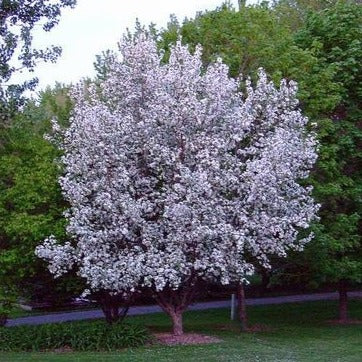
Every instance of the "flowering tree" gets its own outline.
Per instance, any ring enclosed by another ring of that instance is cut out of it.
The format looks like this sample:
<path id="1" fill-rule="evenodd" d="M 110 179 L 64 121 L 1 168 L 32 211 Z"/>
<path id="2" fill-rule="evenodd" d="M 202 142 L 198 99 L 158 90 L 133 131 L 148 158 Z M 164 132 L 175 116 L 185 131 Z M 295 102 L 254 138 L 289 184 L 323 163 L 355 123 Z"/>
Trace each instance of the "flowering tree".
<path id="1" fill-rule="evenodd" d="M 250 126 L 242 144 L 233 152 L 235 165 L 230 169 L 234 175 L 227 178 L 234 180 L 232 200 L 237 204 L 232 208 L 239 211 L 236 221 L 243 233 L 247 261 L 265 268 L 270 268 L 270 256 L 286 257 L 288 250 L 302 250 L 304 245 L 312 239 L 314 235 L 310 234 L 303 238 L 298 237 L 299 231 L 308 227 L 311 221 L 315 219 L 319 205 L 315 204 L 311 196 L 312 187 L 304 187 L 299 182 L 307 177 L 317 157 L 316 152 L 316 141 L 313 133 L 306 132 L 307 120 L 297 108 L 298 102 L 296 98 L 297 87 L 294 82 L 287 83 L 283 80 L 278 91 L 267 79 L 265 74 L 260 70 L 258 82 L 253 90 L 249 80 L 246 84 L 247 94 L 242 110 L 243 117 L 248 117 Z M 242 328 L 247 329 L 243 283 L 240 283 L 238 290 L 239 310 Z"/>
<path id="2" fill-rule="evenodd" d="M 253 266 L 245 261 L 245 251 L 250 252 L 267 264 L 267 253 L 285 253 L 285 249 L 299 244 L 296 240 L 298 228 L 307 226 L 314 215 L 315 208 L 308 189 L 298 185 L 295 180 L 305 177 L 315 158 L 314 140 L 303 131 L 306 121 L 295 107 L 295 89 L 283 83 L 280 92 L 275 89 L 262 72 L 255 92 L 249 85 L 247 99 L 243 101 L 239 82 L 228 77 L 228 69 L 220 60 L 203 70 L 201 59 L 201 48 L 197 47 L 193 55 L 179 41 L 171 50 L 169 61 L 165 65 L 154 41 L 141 34 L 134 39 L 126 39 L 120 44 L 121 59 L 111 61 L 109 74 L 100 87 L 79 86 L 73 91 L 76 104 L 71 125 L 59 139 L 63 152 L 64 175 L 60 181 L 63 192 L 71 206 L 68 214 L 70 242 L 60 246 L 52 236 L 36 249 L 37 255 L 49 261 L 49 268 L 57 277 L 76 264 L 92 291 L 105 290 L 115 294 L 128 295 L 141 286 L 150 288 L 159 304 L 172 318 L 174 335 L 182 334 L 182 314 L 192 300 L 200 281 L 211 280 L 226 284 L 235 281 L 242 282 L 253 270 Z"/>

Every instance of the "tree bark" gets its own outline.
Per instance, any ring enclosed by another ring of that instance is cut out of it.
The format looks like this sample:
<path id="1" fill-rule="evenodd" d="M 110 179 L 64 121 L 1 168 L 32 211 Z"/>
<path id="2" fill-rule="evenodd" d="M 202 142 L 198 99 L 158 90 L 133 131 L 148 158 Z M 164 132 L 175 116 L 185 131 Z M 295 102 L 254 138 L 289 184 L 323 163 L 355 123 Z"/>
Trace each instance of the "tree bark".
<path id="1" fill-rule="evenodd" d="M 4 325 L 6 324 L 8 319 L 8 315 L 5 313 L 0 313 L 0 327 L 6 326 Z"/>
<path id="2" fill-rule="evenodd" d="M 241 330 L 243 331 L 247 331 L 248 329 L 248 324 L 246 308 L 245 292 L 243 283 L 239 283 L 237 291 L 238 303 L 238 311 L 239 319 L 241 323 Z"/>
<path id="3" fill-rule="evenodd" d="M 262 268 L 261 273 L 262 281 L 261 285 L 262 289 L 262 294 L 263 296 L 266 292 L 268 288 L 268 286 L 270 282 L 270 277 L 269 273 L 266 269 Z"/>
<path id="4" fill-rule="evenodd" d="M 181 311 L 176 311 L 169 314 L 172 320 L 173 328 L 173 333 L 176 337 L 177 336 L 183 335 L 183 312 Z"/>
<path id="5" fill-rule="evenodd" d="M 188 304 L 184 305 L 178 305 L 172 304 L 172 300 L 171 302 L 162 292 L 154 296 L 156 300 L 159 305 L 170 318 L 172 322 L 172 331 L 175 336 L 179 336 L 183 334 L 183 313 L 185 309 L 186 309 Z"/>
<path id="6" fill-rule="evenodd" d="M 188 281 L 184 282 L 183 286 L 176 290 L 174 290 L 171 288 L 166 288 L 163 290 L 154 294 L 155 299 L 164 312 L 168 314 L 172 322 L 172 331 L 175 336 L 179 336 L 183 334 L 183 313 L 194 298 L 196 292 L 198 288 L 197 279 L 194 275 Z"/>
<path id="7" fill-rule="evenodd" d="M 115 322 L 119 320 L 119 306 L 117 305 L 112 305 L 111 308 L 111 314 L 113 322 Z"/>
<path id="8" fill-rule="evenodd" d="M 113 306 L 108 304 L 102 304 L 102 310 L 105 316 L 106 320 L 108 324 L 112 324 L 118 320 L 118 307 Z"/>
<path id="9" fill-rule="evenodd" d="M 112 324 L 123 320 L 127 314 L 129 307 L 130 301 L 125 301 L 119 296 L 113 296 L 106 293 L 102 293 L 101 297 L 99 297 L 99 301 L 101 305 L 102 310 L 105 316 L 107 323 Z M 119 312 L 122 308 L 121 313 Z"/>
<path id="10" fill-rule="evenodd" d="M 339 281 L 338 291 L 339 293 L 339 320 L 345 323 L 348 319 L 348 304 L 347 285 L 347 281 L 343 279 Z"/>

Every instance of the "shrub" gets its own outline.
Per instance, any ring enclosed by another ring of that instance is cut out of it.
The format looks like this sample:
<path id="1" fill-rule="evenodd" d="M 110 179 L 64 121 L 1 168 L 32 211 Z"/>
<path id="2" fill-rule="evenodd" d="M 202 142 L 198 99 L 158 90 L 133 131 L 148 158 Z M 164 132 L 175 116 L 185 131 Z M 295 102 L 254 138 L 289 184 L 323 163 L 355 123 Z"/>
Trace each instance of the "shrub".
<path id="1" fill-rule="evenodd" d="M 9 314 L 12 308 L 12 306 L 13 300 L 10 298 L 5 298 L 0 295 L 0 327 L 4 326 L 6 324 L 8 317 Z"/>
<path id="2" fill-rule="evenodd" d="M 109 325 L 102 321 L 94 321 L 92 322 L 81 322 L 49 324 L 34 326 L 23 326 L 3 328 L 0 329 L 0 351 L 36 351 L 49 350 L 66 347 L 76 351 L 106 351 L 115 350 L 127 347 L 134 347 L 144 344 L 149 338 L 149 332 L 143 327 L 126 324 L 117 324 Z"/>

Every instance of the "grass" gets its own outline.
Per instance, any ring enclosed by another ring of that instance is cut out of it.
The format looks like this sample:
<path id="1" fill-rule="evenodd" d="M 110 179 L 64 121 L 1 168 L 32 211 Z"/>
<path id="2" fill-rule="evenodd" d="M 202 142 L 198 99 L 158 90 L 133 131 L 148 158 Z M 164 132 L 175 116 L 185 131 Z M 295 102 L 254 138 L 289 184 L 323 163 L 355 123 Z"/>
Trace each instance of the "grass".
<path id="1" fill-rule="evenodd" d="M 327 324 L 326 321 L 335 318 L 337 303 L 332 301 L 263 306 L 253 306 L 248 309 L 251 324 L 263 324 L 270 329 L 263 332 L 249 333 L 238 333 L 238 323 L 229 321 L 229 310 L 225 309 L 190 312 L 185 313 L 184 321 L 186 332 L 190 331 L 217 336 L 222 339 L 222 343 L 208 345 L 190 346 L 175 346 L 171 347 L 155 345 L 109 353 L 57 353 L 53 352 L 35 353 L 1 353 L 0 361 L 95 361 L 161 361 L 183 362 L 194 361 L 208 362 L 239 361 L 332 361 L 362 361 L 362 325 L 354 325 L 344 326 Z M 130 317 L 128 322 L 147 325 L 152 331 L 170 331 L 170 324 L 168 318 L 164 315 L 159 313 L 145 316 Z M 362 300 L 350 302 L 350 314 L 352 318 L 362 319 Z"/>

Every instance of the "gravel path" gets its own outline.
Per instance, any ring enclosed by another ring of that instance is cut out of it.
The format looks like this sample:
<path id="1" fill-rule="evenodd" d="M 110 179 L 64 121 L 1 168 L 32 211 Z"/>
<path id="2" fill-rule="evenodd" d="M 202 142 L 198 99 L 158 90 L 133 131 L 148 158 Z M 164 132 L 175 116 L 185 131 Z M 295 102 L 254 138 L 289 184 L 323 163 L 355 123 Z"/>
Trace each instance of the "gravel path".
<path id="1" fill-rule="evenodd" d="M 17 319 L 10 319 L 5 326 L 15 326 L 29 324 L 34 325 L 72 321 L 103 318 L 104 316 L 100 309 L 93 309 L 95 310 L 54 313 L 51 314 L 16 318 Z M 277 304 L 325 300 L 333 300 L 338 299 L 338 295 L 337 291 L 332 293 L 321 293 L 286 296 L 259 298 L 250 298 L 246 300 L 247 305 L 262 305 Z M 230 307 L 230 300 L 224 300 L 222 301 L 216 301 L 197 303 L 190 306 L 187 310 L 202 310 L 209 309 Z M 152 305 L 150 306 L 134 306 L 129 309 L 128 315 L 141 315 L 153 313 L 162 312 L 161 308 L 156 305 Z M 362 298 L 362 291 L 357 291 L 353 292 L 349 292 L 348 294 L 350 298 Z"/>

